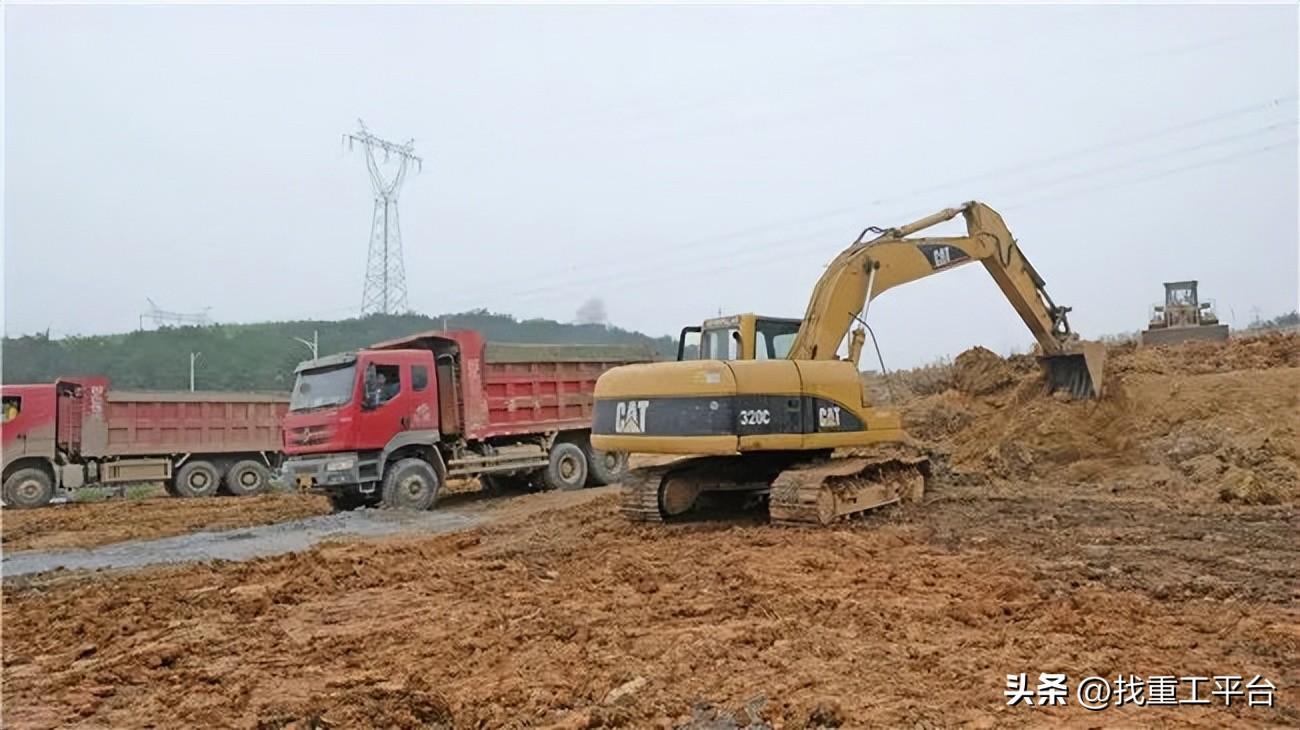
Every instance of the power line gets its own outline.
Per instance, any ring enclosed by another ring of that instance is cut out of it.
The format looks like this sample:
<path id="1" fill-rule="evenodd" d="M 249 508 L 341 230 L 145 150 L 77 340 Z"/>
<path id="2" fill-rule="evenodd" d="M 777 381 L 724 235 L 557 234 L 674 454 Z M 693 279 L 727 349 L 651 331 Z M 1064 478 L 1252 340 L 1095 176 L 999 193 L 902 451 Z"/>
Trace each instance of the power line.
<path id="1" fill-rule="evenodd" d="M 1170 169 L 1120 182 L 1063 191 L 1060 195 L 1045 196 L 998 207 L 1002 210 L 1010 210 L 1054 199 L 1130 185 L 1204 167 L 1223 164 L 1295 144 L 1295 140 L 1283 142 Z M 727 262 L 721 266 L 707 267 L 698 266 L 702 259 L 693 258 L 689 261 L 678 262 L 678 266 L 687 266 L 685 270 L 674 275 L 679 279 L 694 278 L 732 268 L 739 258 L 749 257 L 756 253 L 763 253 L 775 246 L 787 244 L 799 239 L 785 239 L 758 246 L 754 246 L 738 255 L 722 255 Z M 570 281 L 512 294 L 513 301 L 538 300 L 546 293 L 572 288 L 597 280 L 587 279 Z M 674 273 L 674 268 L 658 268 L 631 270 L 621 275 L 599 278 L 600 283 L 634 281 Z M 807 241 L 807 245 L 788 248 L 783 252 L 783 257 L 791 253 L 825 247 L 824 242 L 815 239 Z M 928 208 L 890 218 L 905 221 L 909 216 L 924 213 Z M 769 256 L 761 256 L 755 262 L 776 262 L 780 260 Z"/>
<path id="2" fill-rule="evenodd" d="M 1053 185 L 1074 179 L 1091 177 L 1098 173 L 1129 167 L 1151 161 L 1233 142 L 1265 135 L 1277 129 L 1294 129 L 1297 120 L 1292 119 L 1239 133 L 1204 141 L 1117 163 L 1078 171 L 1061 176 L 1032 182 L 1033 187 Z"/>
<path id="3" fill-rule="evenodd" d="M 914 189 L 898 194 L 869 201 L 866 205 L 858 204 L 835 207 L 788 219 L 746 228 L 715 236 L 656 246 L 655 251 L 661 253 L 692 249 L 707 243 L 732 239 L 798 224 L 816 222 L 851 214 L 862 215 L 866 206 L 878 207 L 887 202 L 900 202 L 925 194 L 958 187 L 970 183 L 1005 177 L 1036 168 L 1049 166 L 1076 157 L 1116 147 L 1127 147 L 1139 142 L 1156 139 L 1181 131 L 1272 108 L 1280 108 L 1283 102 L 1295 100 L 1300 97 L 1292 94 L 1245 105 L 1221 112 L 1074 149 L 1028 160 L 941 183 Z M 459 292 L 442 290 L 444 295 L 460 299 L 478 295 L 479 290 L 466 288 Z M 526 286 L 538 278 L 535 274 L 515 283 Z M 765 244 L 745 244 L 744 249 L 762 248 Z M 585 278 L 580 283 L 593 282 L 597 279 Z M 541 288 L 548 291 L 557 287 L 549 285 Z M 1230 138 L 1202 144 L 1217 144 Z M 528 293 L 537 290 L 524 289 Z"/>
<path id="4" fill-rule="evenodd" d="M 1242 106 L 1226 111 L 1131 135 L 1116 138 L 1067 151 L 1030 159 L 1013 165 L 996 168 L 944 183 L 914 189 L 902 195 L 906 197 L 947 189 L 957 186 L 1021 172 L 1031 169 L 1050 165 L 1077 157 L 1097 152 L 1106 151 L 1119 147 L 1127 147 L 1139 142 L 1163 137 L 1178 132 L 1270 108 L 1280 108 L 1283 102 L 1297 100 L 1300 96 L 1290 95 Z"/>
<path id="5" fill-rule="evenodd" d="M 686 267 L 688 271 L 711 260 L 726 259 L 730 265 L 738 260 L 779 247 L 786 247 L 803 239 L 811 239 L 813 246 L 820 247 L 825 244 L 813 237 L 834 231 L 824 227 L 815 232 L 805 232 L 800 235 L 757 244 L 747 242 L 742 248 L 713 251 L 704 256 L 692 256 L 689 261 L 670 261 L 667 267 L 647 267 L 639 265 L 595 279 L 587 275 L 512 292 L 512 299 L 516 301 L 534 299 L 539 295 L 580 286 L 598 281 L 603 284 L 641 279 L 646 274 L 656 275 Z M 1186 146 L 1066 175 L 1043 181 L 1034 181 L 1030 185 L 1013 188 L 1003 192 L 1010 193 L 1036 190 L 1042 187 L 1078 179 L 1086 179 L 1115 170 L 1131 167 L 1177 154 L 1181 154 L 1254 137 L 1294 124 L 1294 122 L 1280 122 L 1271 125 Z M 929 208 L 919 208 L 891 217 L 890 220 L 902 220 L 927 212 Z M 1006 210 L 1006 204 L 998 207 Z M 804 250 L 797 246 L 792 250 Z"/>
<path id="6" fill-rule="evenodd" d="M 1103 191 L 1158 179 L 1182 172 L 1229 163 L 1271 151 L 1283 149 L 1297 144 L 1297 138 L 1288 140 L 1215 158 L 1146 175 L 1116 183 L 1069 190 L 1056 194 L 1034 198 L 1002 207 L 1003 211 L 1080 194 Z"/>

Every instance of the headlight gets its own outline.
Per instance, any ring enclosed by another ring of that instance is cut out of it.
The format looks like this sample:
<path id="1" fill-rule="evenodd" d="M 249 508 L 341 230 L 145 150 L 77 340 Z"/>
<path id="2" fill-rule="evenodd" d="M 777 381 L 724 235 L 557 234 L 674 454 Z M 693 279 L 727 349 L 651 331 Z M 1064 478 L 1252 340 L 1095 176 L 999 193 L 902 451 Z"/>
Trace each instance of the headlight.
<path id="1" fill-rule="evenodd" d="M 352 469 L 356 463 L 355 459 L 347 459 L 339 460 L 328 462 L 326 465 L 326 471 L 344 471 Z"/>

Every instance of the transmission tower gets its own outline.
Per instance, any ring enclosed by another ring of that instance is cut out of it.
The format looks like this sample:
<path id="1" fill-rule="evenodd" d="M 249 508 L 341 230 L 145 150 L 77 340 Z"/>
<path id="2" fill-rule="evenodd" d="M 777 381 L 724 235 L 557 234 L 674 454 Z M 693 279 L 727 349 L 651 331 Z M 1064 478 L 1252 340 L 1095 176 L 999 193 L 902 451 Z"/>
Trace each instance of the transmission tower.
<path id="1" fill-rule="evenodd" d="M 400 145 L 374 136 L 359 119 L 359 132 L 343 135 L 350 148 L 357 142 L 365 147 L 367 166 L 375 196 L 361 311 L 362 316 L 377 313 L 386 314 L 407 311 L 407 298 L 398 212 L 397 199 L 410 164 L 414 163 L 419 171 L 422 167 L 422 160 L 413 153 L 413 138 Z M 397 169 L 390 179 L 385 179 L 376 157 L 382 151 L 383 162 L 397 161 Z"/>
<path id="2" fill-rule="evenodd" d="M 144 330 L 144 320 L 151 320 L 156 328 L 168 326 L 207 326 L 213 324 L 209 315 L 210 307 L 205 308 L 202 312 L 194 313 L 186 313 L 174 312 L 161 309 L 150 299 L 146 297 L 146 300 L 149 304 L 149 309 L 139 315 L 139 329 Z"/>

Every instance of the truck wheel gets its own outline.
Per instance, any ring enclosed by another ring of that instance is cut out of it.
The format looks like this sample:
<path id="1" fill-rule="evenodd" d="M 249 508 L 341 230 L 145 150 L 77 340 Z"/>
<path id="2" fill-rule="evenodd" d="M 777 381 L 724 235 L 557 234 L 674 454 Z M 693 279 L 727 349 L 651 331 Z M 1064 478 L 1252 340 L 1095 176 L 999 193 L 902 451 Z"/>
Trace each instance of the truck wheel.
<path id="1" fill-rule="evenodd" d="M 388 509 L 427 510 L 434 506 L 441 485 L 437 472 L 427 462 L 417 458 L 401 459 L 388 469 L 383 481 L 382 492 L 382 505 Z"/>
<path id="2" fill-rule="evenodd" d="M 603 486 L 619 482 L 626 475 L 628 466 L 628 454 L 624 452 L 608 452 L 599 450 L 587 445 L 584 449 L 584 453 L 588 466 L 588 485 Z"/>
<path id="3" fill-rule="evenodd" d="M 581 447 L 569 442 L 557 442 L 551 447 L 549 464 L 544 473 L 543 481 L 548 489 L 567 490 L 575 490 L 584 487 L 587 479 L 588 471 L 586 458 Z"/>
<path id="4" fill-rule="evenodd" d="M 233 496 L 246 496 L 258 494 L 267 490 L 270 478 L 270 471 L 260 462 L 250 460 L 235 462 L 227 471 L 225 477 L 225 486 Z"/>
<path id="5" fill-rule="evenodd" d="M 176 474 L 173 488 L 177 496 L 185 498 L 209 497 L 215 494 L 220 483 L 220 474 L 214 465 L 206 461 L 191 461 L 182 466 Z"/>
<path id="6" fill-rule="evenodd" d="M 20 509 L 28 509 L 44 506 L 52 500 L 54 489 L 52 479 L 43 469 L 35 468 L 19 469 L 4 481 L 2 489 L 3 500 L 7 506 Z"/>

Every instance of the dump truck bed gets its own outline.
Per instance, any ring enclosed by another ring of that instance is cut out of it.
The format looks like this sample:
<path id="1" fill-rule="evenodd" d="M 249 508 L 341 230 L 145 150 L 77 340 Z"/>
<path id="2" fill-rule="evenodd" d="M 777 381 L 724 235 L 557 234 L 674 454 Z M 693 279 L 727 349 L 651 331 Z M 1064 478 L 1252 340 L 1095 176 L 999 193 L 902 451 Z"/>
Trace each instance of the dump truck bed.
<path id="1" fill-rule="evenodd" d="M 138 391 L 109 389 L 106 378 L 78 378 L 60 381 L 83 386 L 76 392 L 62 388 L 59 397 L 60 442 L 67 448 L 88 457 L 112 457 L 199 453 L 204 454 L 278 452 L 282 445 L 280 422 L 288 407 L 288 396 L 253 392 Z"/>

